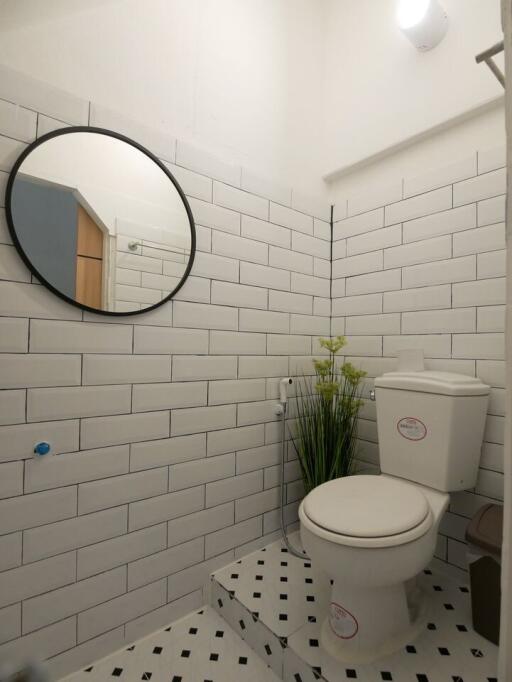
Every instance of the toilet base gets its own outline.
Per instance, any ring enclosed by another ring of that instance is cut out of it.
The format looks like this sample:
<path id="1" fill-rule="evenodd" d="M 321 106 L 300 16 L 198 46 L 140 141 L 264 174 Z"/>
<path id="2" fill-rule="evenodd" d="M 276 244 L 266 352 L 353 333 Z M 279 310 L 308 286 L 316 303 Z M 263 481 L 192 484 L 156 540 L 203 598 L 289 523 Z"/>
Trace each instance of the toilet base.
<path id="1" fill-rule="evenodd" d="M 345 663 L 368 663 L 391 654 L 409 644 L 424 630 L 427 620 L 428 602 L 425 594 L 417 588 L 410 589 L 404 584 L 389 587 L 369 589 L 359 592 L 353 586 L 345 590 L 339 590 L 333 585 L 329 615 L 321 627 L 321 645 L 333 657 Z"/>

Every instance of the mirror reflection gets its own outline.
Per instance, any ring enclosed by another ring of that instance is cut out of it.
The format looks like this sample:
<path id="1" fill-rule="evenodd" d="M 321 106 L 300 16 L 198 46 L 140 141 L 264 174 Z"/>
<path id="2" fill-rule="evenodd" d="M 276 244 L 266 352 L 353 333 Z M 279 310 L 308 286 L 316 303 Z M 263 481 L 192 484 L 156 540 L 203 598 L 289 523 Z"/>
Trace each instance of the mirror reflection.
<path id="1" fill-rule="evenodd" d="M 192 257 L 193 225 L 182 194 L 173 180 L 151 156 L 125 140 L 102 132 L 64 130 L 34 147 L 20 164 L 13 181 L 10 197 L 11 227 L 22 251 L 36 275 L 49 284 L 61 295 L 82 306 L 109 313 L 133 313 L 155 306 L 170 296 L 182 282 Z"/>

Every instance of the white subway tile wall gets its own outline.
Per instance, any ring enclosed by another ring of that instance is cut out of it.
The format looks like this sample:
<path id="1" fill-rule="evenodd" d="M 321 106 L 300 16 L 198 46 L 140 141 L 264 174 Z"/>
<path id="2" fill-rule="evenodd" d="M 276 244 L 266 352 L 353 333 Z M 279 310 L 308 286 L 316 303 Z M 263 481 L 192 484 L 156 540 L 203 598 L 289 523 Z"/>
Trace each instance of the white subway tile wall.
<path id="1" fill-rule="evenodd" d="M 179 246 L 161 243 L 151 240 L 142 239 L 138 241 L 132 237 L 123 235 L 120 231 L 116 243 L 117 248 L 115 262 L 114 310 L 121 312 L 138 310 L 148 304 L 154 304 L 167 297 L 179 284 L 183 276 L 190 257 L 190 250 Z M 122 221 L 118 228 L 121 232 L 124 227 Z M 134 226 L 130 224 L 132 236 Z"/>
<path id="2" fill-rule="evenodd" d="M 427 368 L 478 376 L 492 387 L 478 480 L 475 490 L 453 494 L 448 514 L 441 527 L 441 540 L 438 544 L 439 558 L 465 569 L 464 533 L 468 520 L 484 502 L 503 499 L 504 340 L 505 266 L 505 169 L 505 148 L 479 151 L 460 161 L 419 176 L 403 178 L 401 195 L 394 189 L 362 188 L 353 199 L 348 198 L 346 215 L 337 211 L 333 230 L 332 333 L 347 333 L 346 357 L 368 372 L 365 391 L 371 390 L 374 376 L 396 369 L 396 355 L 400 349 L 417 348 L 424 350 Z M 368 401 L 362 409 L 359 427 L 359 462 L 364 469 L 378 467 L 378 442 L 374 404 Z"/>
<path id="3" fill-rule="evenodd" d="M 346 357 L 369 372 L 364 391 L 371 389 L 373 377 L 396 368 L 396 354 L 400 348 L 422 348 L 429 368 L 477 375 L 493 387 L 477 489 L 455 494 L 441 530 L 440 559 L 464 567 L 463 534 L 467 519 L 488 499 L 502 499 L 504 390 L 504 150 L 483 150 L 445 168 L 372 189 L 364 188 L 335 208 L 332 274 L 328 202 L 310 198 L 113 112 L 2 68 L 0 87 L 0 206 L 7 174 L 17 154 L 38 135 L 69 124 L 97 124 L 131 135 L 165 161 L 187 193 L 197 225 L 198 250 L 191 276 L 174 301 L 151 313 L 116 319 L 80 312 L 33 282 L 14 251 L 0 210 L 0 658 L 21 656 L 29 648 L 62 675 L 163 624 L 177 599 L 198 597 L 208 572 L 270 541 L 277 527 L 279 431 L 274 409 L 278 377 L 311 372 L 311 357 L 319 353 L 318 335 L 347 333 Z M 174 264 L 143 253 L 127 260 L 118 280 L 122 291 L 164 287 L 176 276 Z M 379 466 L 374 404 L 366 403 L 361 411 L 359 460 L 364 467 Z M 295 522 L 301 491 L 299 467 L 290 447 L 286 467 L 288 519 Z M 39 462 L 31 458 L 35 442 L 50 441 L 54 455 Z"/>
<path id="4" fill-rule="evenodd" d="M 148 314 L 114 319 L 84 312 L 61 301 L 32 280 L 12 246 L 0 211 L 0 660 L 29 653 L 50 659 L 50 667 L 63 675 L 164 623 L 173 602 L 189 593 L 195 601 L 209 571 L 271 540 L 279 498 L 277 469 L 279 450 L 273 430 L 277 378 L 310 368 L 315 337 L 330 333 L 330 231 L 328 202 L 311 199 L 178 141 L 164 131 L 152 130 L 123 116 L 3 69 L 0 84 L 0 150 L 2 206 L 6 175 L 24 145 L 50 129 L 89 122 L 131 135 L 165 161 L 187 193 L 197 225 L 198 249 L 190 278 L 175 300 Z M 122 252 L 117 284 L 122 295 L 171 286 L 177 265 L 143 249 L 139 254 Z M 296 462 L 287 463 L 288 501 L 300 496 L 300 474 Z M 48 440 L 54 454 L 37 461 L 33 459 L 34 443 Z M 296 505 L 288 508 L 290 522 L 296 521 Z"/>

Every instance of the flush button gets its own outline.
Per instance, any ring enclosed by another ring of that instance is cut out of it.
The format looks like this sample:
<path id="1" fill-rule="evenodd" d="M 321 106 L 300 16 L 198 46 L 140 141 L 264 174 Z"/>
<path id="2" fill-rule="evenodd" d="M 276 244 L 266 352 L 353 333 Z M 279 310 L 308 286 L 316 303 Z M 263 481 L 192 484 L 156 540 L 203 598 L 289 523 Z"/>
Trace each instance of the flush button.
<path id="1" fill-rule="evenodd" d="M 41 442 L 36 444 L 34 448 L 34 452 L 36 456 L 37 457 L 46 455 L 50 453 L 51 447 L 49 443 L 45 442 Z"/>

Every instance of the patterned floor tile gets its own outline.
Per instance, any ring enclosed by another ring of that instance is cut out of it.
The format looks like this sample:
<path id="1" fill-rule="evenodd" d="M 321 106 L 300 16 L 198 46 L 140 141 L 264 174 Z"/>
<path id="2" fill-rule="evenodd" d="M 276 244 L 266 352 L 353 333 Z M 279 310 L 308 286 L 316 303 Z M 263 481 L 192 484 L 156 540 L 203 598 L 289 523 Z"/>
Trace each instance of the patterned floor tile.
<path id="1" fill-rule="evenodd" d="M 214 582 L 224 589 L 238 620 L 244 620 L 243 608 L 250 614 L 256 612 L 261 623 L 286 642 L 283 664 L 283 679 L 287 682 L 313 682 L 317 679 L 338 682 L 353 680 L 366 682 L 495 682 L 497 663 L 497 648 L 472 630 L 469 589 L 452 576 L 438 569 L 425 571 L 418 579 L 419 587 L 427 593 L 429 601 L 428 626 L 422 634 L 402 650 L 371 665 L 345 665 L 329 656 L 320 645 L 320 628 L 326 613 L 329 599 L 329 581 L 316 571 L 309 560 L 296 558 L 288 553 L 279 541 L 214 573 Z M 291 539 L 295 546 L 300 545 L 297 533 Z M 245 641 L 251 645 L 251 632 L 244 634 Z M 286 594 L 288 599 L 280 600 L 280 594 Z"/>
<path id="2" fill-rule="evenodd" d="M 279 679 L 254 651 L 235 634 L 212 608 L 206 607 L 196 612 L 102 660 L 85 669 L 66 678 L 66 682 L 139 682 L 143 681 L 160 682 L 252 682 L 278 682 Z"/>
<path id="3" fill-rule="evenodd" d="M 419 585 L 429 596 L 428 626 L 420 636 L 401 650 L 370 665 L 342 664 L 327 654 L 320 645 L 320 629 L 327 610 L 330 589 L 329 580 L 315 569 L 310 560 L 293 557 L 280 543 L 276 542 L 216 572 L 212 578 L 211 601 L 213 608 L 207 607 L 67 678 L 66 682 L 222 682 L 277 682 L 280 678 L 287 682 L 344 682 L 351 680 L 368 682 L 496 682 L 497 648 L 472 630 L 469 589 L 460 581 L 438 569 L 425 571 L 418 579 Z M 298 534 L 290 539 L 298 546 Z"/>
<path id="4" fill-rule="evenodd" d="M 251 647 L 272 670 L 281 678 L 283 673 L 283 653 L 286 646 L 285 638 L 280 638 L 265 625 L 260 620 L 258 612 L 249 612 L 234 596 L 214 580 L 212 588 L 212 605 L 219 614 L 242 639 L 248 642 Z"/>
<path id="5" fill-rule="evenodd" d="M 251 612 L 257 612 L 261 621 L 273 632 L 279 636 L 288 636 L 307 622 L 315 622 L 320 615 L 326 612 L 329 598 L 329 582 L 325 575 L 315 571 L 309 559 L 302 560 L 292 556 L 280 542 L 276 542 L 215 573 L 214 578 Z M 294 546 L 299 547 L 298 533 L 293 536 Z"/>

